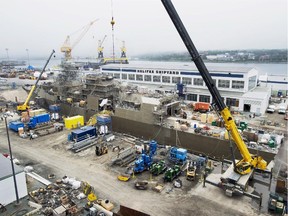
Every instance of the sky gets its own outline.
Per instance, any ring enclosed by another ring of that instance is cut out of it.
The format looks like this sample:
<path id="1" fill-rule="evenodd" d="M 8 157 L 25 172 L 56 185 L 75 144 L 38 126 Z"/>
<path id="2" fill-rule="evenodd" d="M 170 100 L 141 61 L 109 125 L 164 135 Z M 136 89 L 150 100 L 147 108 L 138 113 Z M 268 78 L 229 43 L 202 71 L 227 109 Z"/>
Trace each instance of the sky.
<path id="1" fill-rule="evenodd" d="M 10 59 L 30 57 L 30 58 L 48 56 L 54 48 L 57 57 L 64 57 L 60 50 L 68 34 L 73 48 L 72 57 L 97 57 L 98 41 L 103 39 L 107 35 L 103 43 L 104 49 L 104 56 L 111 56 L 113 48 L 112 29 L 110 22 L 113 15 L 115 21 L 114 30 L 114 48 L 116 57 L 120 55 L 120 48 L 124 41 L 127 51 L 127 56 L 131 57 L 147 53 L 186 52 L 185 47 L 166 11 L 161 0 L 27 0 L 2 0 L 0 10 L 0 24 L 1 28 L 0 39 L 0 59 L 6 59 L 8 54 Z M 204 50 L 287 49 L 287 0 L 173 0 L 172 1 L 194 44 L 199 51 Z M 80 41 L 79 39 L 81 34 L 89 23 L 97 18 L 97 20 L 89 29 Z"/>

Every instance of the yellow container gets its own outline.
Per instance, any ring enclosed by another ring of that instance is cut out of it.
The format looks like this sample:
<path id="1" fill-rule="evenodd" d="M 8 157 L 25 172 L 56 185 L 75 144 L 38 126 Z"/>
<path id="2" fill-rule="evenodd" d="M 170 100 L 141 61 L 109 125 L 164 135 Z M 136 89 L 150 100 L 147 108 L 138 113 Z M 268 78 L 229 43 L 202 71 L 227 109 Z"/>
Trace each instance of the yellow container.
<path id="1" fill-rule="evenodd" d="M 73 129 L 78 128 L 82 126 L 84 126 L 84 117 L 79 115 L 75 116 L 67 118 L 64 119 L 65 128 L 69 129 Z"/>
<path id="2" fill-rule="evenodd" d="M 206 123 L 207 119 L 207 114 L 201 114 L 201 123 Z"/>
<path id="3" fill-rule="evenodd" d="M 34 117 L 34 116 L 47 113 L 45 109 L 38 109 L 36 110 L 31 110 L 29 111 L 29 115 L 30 117 Z"/>
<path id="4" fill-rule="evenodd" d="M 208 114 L 207 121 L 207 123 L 212 123 L 213 120 L 214 122 L 214 115 L 212 114 Z"/>

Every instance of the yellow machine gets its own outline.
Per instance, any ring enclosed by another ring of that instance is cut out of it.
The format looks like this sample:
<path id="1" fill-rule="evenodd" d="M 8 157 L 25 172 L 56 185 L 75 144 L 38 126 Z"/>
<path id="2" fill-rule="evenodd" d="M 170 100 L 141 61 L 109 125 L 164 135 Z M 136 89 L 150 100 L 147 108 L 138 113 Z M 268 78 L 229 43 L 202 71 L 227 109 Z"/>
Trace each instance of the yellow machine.
<path id="1" fill-rule="evenodd" d="M 189 35 L 171 1 L 172 0 L 161 0 L 166 10 L 179 34 L 194 62 L 208 89 L 214 100 L 212 106 L 222 117 L 225 123 L 225 126 L 228 132 L 231 136 L 243 158 L 236 163 L 234 160 L 234 171 L 242 175 L 248 174 L 252 172 L 253 168 L 257 168 L 262 170 L 266 170 L 267 163 L 261 156 L 255 155 L 250 154 L 240 134 L 233 118 L 228 108 L 225 104 L 210 74 L 197 50 L 192 41 Z"/>
<path id="2" fill-rule="evenodd" d="M 51 58 L 55 52 L 53 49 L 52 52 L 49 57 L 47 61 L 38 78 L 36 81 L 35 85 L 32 86 L 30 91 L 24 103 L 25 104 L 19 105 L 17 107 L 17 111 L 20 112 L 25 111 L 30 108 L 29 103 L 30 100 L 34 92 L 37 87 L 37 85 L 39 81 L 40 80 L 42 75 L 46 68 L 46 67 L 48 64 Z"/>
<path id="3" fill-rule="evenodd" d="M 72 56 L 71 53 L 74 47 L 78 44 L 88 31 L 90 28 L 98 19 L 92 21 L 82 28 L 83 29 L 80 35 L 75 42 L 71 45 L 70 44 L 70 35 L 67 36 L 66 39 L 63 44 L 60 50 L 62 51 L 60 52 L 64 52 L 66 62 L 67 60 L 72 60 Z"/>

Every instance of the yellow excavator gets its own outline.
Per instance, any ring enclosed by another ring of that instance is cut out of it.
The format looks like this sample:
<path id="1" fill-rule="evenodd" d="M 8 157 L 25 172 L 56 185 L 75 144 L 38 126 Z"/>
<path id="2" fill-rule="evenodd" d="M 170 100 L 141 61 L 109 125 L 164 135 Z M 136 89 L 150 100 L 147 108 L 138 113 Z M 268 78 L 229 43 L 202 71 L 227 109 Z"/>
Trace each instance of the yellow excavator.
<path id="1" fill-rule="evenodd" d="M 36 81 L 36 83 L 32 86 L 30 91 L 25 101 L 22 105 L 18 105 L 17 107 L 17 111 L 20 112 L 26 111 L 26 110 L 30 108 L 29 103 L 30 100 L 33 94 L 37 87 L 38 83 L 50 60 L 55 52 L 53 49 L 44 67 L 39 75 L 39 76 Z"/>

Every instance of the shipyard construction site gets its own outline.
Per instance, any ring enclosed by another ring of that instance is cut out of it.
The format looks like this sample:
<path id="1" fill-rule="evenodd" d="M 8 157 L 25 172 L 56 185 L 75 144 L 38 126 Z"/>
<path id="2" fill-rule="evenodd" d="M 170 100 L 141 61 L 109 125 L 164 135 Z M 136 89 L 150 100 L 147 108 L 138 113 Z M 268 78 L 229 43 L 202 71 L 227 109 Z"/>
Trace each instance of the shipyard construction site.
<path id="1" fill-rule="evenodd" d="M 101 212 L 106 215 L 151 215 L 269 215 L 269 192 L 280 194 L 285 197 L 287 193 L 287 155 L 286 122 L 283 115 L 276 113 L 259 116 L 254 116 L 249 113 L 234 113 L 234 117 L 249 150 L 253 153 L 257 152 L 265 158 L 270 167 L 275 164 L 272 174 L 259 172 L 254 173 L 254 181 L 247 183 L 245 191 L 248 195 L 226 193 L 222 188 L 217 186 L 220 182 L 221 174 L 230 166 L 231 154 L 229 147 L 229 138 L 225 132 L 225 127 L 213 110 L 206 112 L 195 111 L 195 105 L 183 103 L 177 96 L 145 89 L 139 86 L 123 85 L 109 77 L 99 75 L 87 75 L 85 87 L 78 83 L 76 95 L 74 85 L 62 85 L 58 93 L 57 83 L 40 84 L 37 97 L 33 97 L 34 109 L 17 114 L 15 104 L 15 96 L 24 101 L 27 94 L 20 84 L 14 91 L 6 90 L 1 91 L 2 104 L 1 139 L 0 147 L 1 153 L 9 155 L 4 117 L 8 113 L 7 118 L 13 155 L 26 173 L 27 193 L 21 200 L 20 205 L 9 204 L 1 214 L 6 215 L 34 212 L 44 215 L 67 215 L 87 215 L 94 211 Z M 51 116 L 39 124 L 34 125 L 31 119 L 47 115 Z M 163 161 L 164 165 L 157 170 L 152 171 L 152 164 Z M 193 162 L 191 177 L 186 167 Z M 272 213 L 284 212 L 280 205 Z M 176 169 L 175 173 L 165 174 L 169 168 Z M 234 145 L 234 153 L 239 159 L 239 153 Z M 102 104 L 103 98 L 109 98 L 104 105 Z M 134 213 L 123 213 L 127 208 Z M 86 137 L 80 136 L 83 131 Z M 147 158 L 149 164 L 144 164 Z M 270 102 L 277 106 L 277 102 Z M 175 161 L 179 166 L 175 168 Z"/>
<path id="2" fill-rule="evenodd" d="M 257 69 L 242 70 L 238 69 L 213 69 L 209 72 L 200 56 L 170 0 L 161 0 L 193 60 L 197 69 L 188 69 L 154 68 L 150 65 L 140 68 L 133 66 L 124 67 L 128 62 L 125 45 L 121 46 L 121 58 L 104 58 L 102 44 L 106 37 L 99 44 L 98 51 L 100 60 L 95 67 L 87 69 L 85 64 L 73 62 L 69 40 L 69 35 L 61 48 L 64 58 L 57 73 L 50 73 L 44 80 L 40 79 L 55 52 L 51 52 L 44 67 L 37 77 L 30 77 L 31 71 L 15 71 L 0 84 L 0 214 L 6 216 L 30 215 L 63 216 L 67 215 L 108 216 L 220 215 L 287 215 L 287 136 L 288 104 L 287 95 L 280 91 L 273 96 L 271 88 L 260 86 Z M 112 31 L 115 23 L 112 15 Z M 86 27 L 86 32 L 95 21 Z"/>

